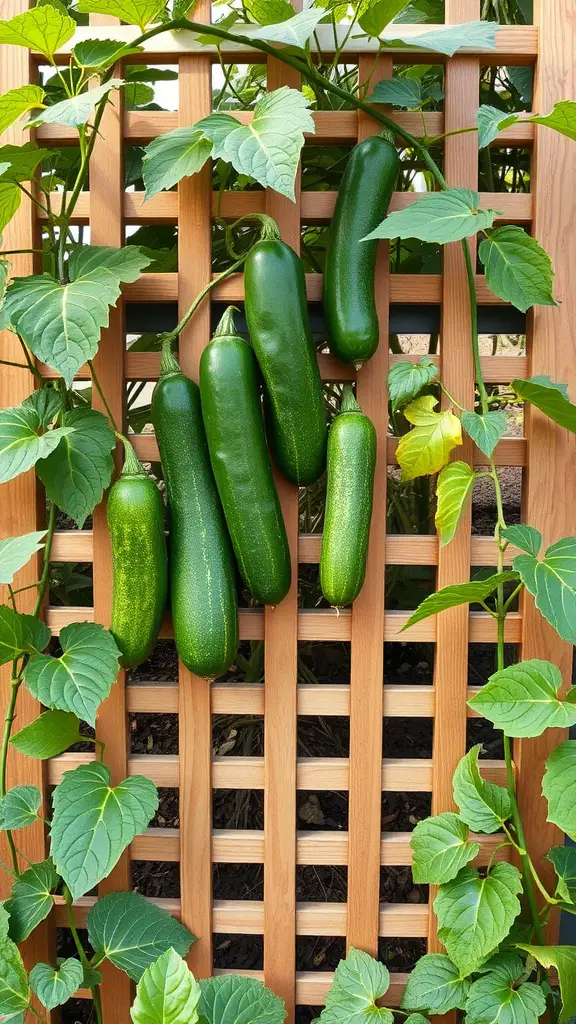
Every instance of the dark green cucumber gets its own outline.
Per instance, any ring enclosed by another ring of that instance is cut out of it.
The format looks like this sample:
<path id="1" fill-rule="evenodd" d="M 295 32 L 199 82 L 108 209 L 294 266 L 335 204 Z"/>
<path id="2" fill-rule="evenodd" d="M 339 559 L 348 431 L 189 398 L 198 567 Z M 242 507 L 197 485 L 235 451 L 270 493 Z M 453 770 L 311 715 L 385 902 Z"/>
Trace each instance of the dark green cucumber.
<path id="1" fill-rule="evenodd" d="M 274 238 L 260 241 L 251 250 L 245 262 L 245 309 L 252 344 L 265 381 L 268 433 L 274 457 L 281 472 L 291 482 L 298 485 L 310 484 L 321 475 L 325 467 L 327 434 L 322 387 L 308 314 L 303 267 L 299 257 L 286 243 Z"/>
<path id="2" fill-rule="evenodd" d="M 363 414 L 350 389 L 347 385 L 344 390 L 340 412 L 334 420 L 329 432 L 326 505 L 320 564 L 320 579 L 323 595 L 334 607 L 349 605 L 358 596 L 364 581 L 373 499 L 373 490 L 377 443 L 375 429 L 370 419 Z"/>
<path id="3" fill-rule="evenodd" d="M 331 225 L 324 277 L 324 308 L 330 352 L 343 362 L 359 365 L 369 359 L 377 349 L 379 340 L 379 326 L 374 290 L 375 271 L 378 241 L 360 241 L 376 228 L 387 212 L 399 169 L 399 158 L 395 146 L 383 136 L 373 136 L 358 143 L 351 153 L 339 190 Z"/>
<path id="4" fill-rule="evenodd" d="M 125 442 L 126 455 L 122 474 L 110 489 L 107 511 L 112 550 L 113 600 L 111 631 L 121 652 L 121 664 L 127 668 L 135 668 L 147 659 L 156 642 L 167 597 L 167 557 L 164 527 L 164 507 L 161 493 L 153 481 L 146 474 L 129 443 Z"/>
<path id="5" fill-rule="evenodd" d="M 213 677 L 225 671 L 236 656 L 238 644 L 238 621 L 234 559 L 211 467 L 201 411 L 200 393 L 197 385 L 183 374 L 169 349 L 165 347 L 162 360 L 162 373 L 152 396 L 152 417 L 164 472 L 170 517 L 170 585 L 172 617 L 177 650 L 186 667 L 198 676 Z"/>
<path id="6" fill-rule="evenodd" d="M 210 345 L 204 349 L 200 362 L 200 388 L 203 417 L 213 471 L 241 575 L 253 596 L 263 604 L 276 605 L 287 595 L 291 580 L 290 553 L 281 509 L 272 473 L 265 435 L 256 358 L 249 345 L 235 334 L 233 308 L 226 311 Z"/>

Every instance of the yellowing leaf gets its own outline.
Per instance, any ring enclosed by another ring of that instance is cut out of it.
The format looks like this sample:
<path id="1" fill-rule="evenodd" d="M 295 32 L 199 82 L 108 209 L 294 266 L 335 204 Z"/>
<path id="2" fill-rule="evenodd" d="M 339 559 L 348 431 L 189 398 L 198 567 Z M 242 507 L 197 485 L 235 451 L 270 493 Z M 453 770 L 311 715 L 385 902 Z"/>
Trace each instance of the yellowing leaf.
<path id="1" fill-rule="evenodd" d="M 422 475 L 431 475 L 447 464 L 451 450 L 462 443 L 462 438 L 460 421 L 450 409 L 440 413 L 433 411 L 438 401 L 432 396 L 422 396 L 404 409 L 404 414 L 410 423 L 414 424 L 414 428 L 400 439 L 397 450 L 397 458 L 401 467 L 403 480 L 410 480 Z"/>

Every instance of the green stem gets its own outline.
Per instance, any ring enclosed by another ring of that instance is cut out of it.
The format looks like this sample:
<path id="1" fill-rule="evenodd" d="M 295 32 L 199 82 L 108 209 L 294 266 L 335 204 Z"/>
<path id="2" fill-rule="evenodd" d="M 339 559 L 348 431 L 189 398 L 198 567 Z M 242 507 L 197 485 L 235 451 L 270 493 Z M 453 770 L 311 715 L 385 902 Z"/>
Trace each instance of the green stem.
<path id="1" fill-rule="evenodd" d="M 24 354 L 28 368 L 33 375 L 44 383 L 42 376 L 32 361 L 26 345 L 23 340 L 21 336 L 17 334 L 18 339 Z"/>
<path id="2" fill-rule="evenodd" d="M 240 258 L 228 268 L 219 275 L 211 280 L 202 290 L 195 299 L 174 330 L 165 335 L 164 342 L 169 338 L 170 343 L 177 338 L 184 329 L 204 299 L 214 287 L 227 277 L 239 270 L 246 258 L 247 253 Z"/>
<path id="3" fill-rule="evenodd" d="M 4 721 L 4 728 L 0 753 L 0 797 L 5 797 L 7 790 L 7 767 L 9 744 L 12 727 L 15 717 L 17 699 L 21 681 L 19 673 L 14 674 L 15 661 L 13 667 L 13 673 L 11 680 L 11 693 Z M 18 857 L 11 830 L 7 830 L 6 835 L 13 867 L 15 874 L 20 875 Z"/>
<path id="4" fill-rule="evenodd" d="M 93 382 L 104 406 L 112 427 L 117 435 L 118 433 L 118 428 L 116 424 L 115 419 L 109 405 L 101 386 L 92 360 L 88 360 L 88 364 Z"/>
<path id="5" fill-rule="evenodd" d="M 84 969 L 88 969 L 90 965 L 86 954 L 83 947 L 75 924 L 73 912 L 72 897 L 68 886 L 64 885 L 63 893 L 65 902 L 68 925 L 81 963 Z"/>
<path id="6" fill-rule="evenodd" d="M 484 414 L 488 412 L 489 406 L 487 393 L 482 373 L 478 335 L 477 301 L 474 271 L 468 241 L 465 237 L 462 241 L 469 290 L 472 346 L 473 357 L 476 380 L 480 395 L 482 410 Z"/>
<path id="7" fill-rule="evenodd" d="M 37 618 L 41 610 L 48 582 L 50 565 L 50 558 L 52 543 L 56 525 L 56 518 L 57 508 L 54 502 L 49 501 L 49 511 L 48 528 L 44 548 L 44 558 L 42 574 L 40 578 L 38 593 L 33 615 Z"/>

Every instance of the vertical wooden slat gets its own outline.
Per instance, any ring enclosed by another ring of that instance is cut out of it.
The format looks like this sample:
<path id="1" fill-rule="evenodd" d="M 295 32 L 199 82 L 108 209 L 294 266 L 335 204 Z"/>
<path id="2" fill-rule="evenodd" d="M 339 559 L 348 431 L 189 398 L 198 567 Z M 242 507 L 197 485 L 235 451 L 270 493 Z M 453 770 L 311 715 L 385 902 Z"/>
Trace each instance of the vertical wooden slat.
<path id="1" fill-rule="evenodd" d="M 39 501 L 35 474 L 33 470 L 1 486 L 0 497 L 2 515 L 0 537 L 16 536 L 45 526 L 43 493 Z M 28 50 L 15 46 L 0 46 L 0 94 L 34 81 Z M 3 248 L 7 250 L 34 247 L 34 224 L 32 203 L 24 197 L 14 219 L 3 230 Z M 34 381 L 29 371 L 3 366 L 0 370 L 0 409 L 19 405 L 34 389 Z M 35 785 L 43 794 L 45 778 L 43 762 L 10 752 L 8 760 L 8 786 Z M 50 921 L 46 921 L 36 928 L 22 948 L 25 964 L 30 969 L 37 961 L 50 959 L 54 936 Z M 42 861 L 46 855 L 45 831 L 42 822 L 19 831 L 14 836 L 17 847 L 32 862 Z M 12 729 L 16 731 L 38 716 L 39 705 L 22 685 L 18 694 L 17 719 Z M 21 363 L 23 359 L 22 350 L 16 336 L 5 330 L 0 335 L 1 358 Z M 24 587 L 38 580 L 42 561 L 34 556 L 15 578 L 14 587 Z M 29 133 L 17 122 L 0 137 L 0 145 L 21 145 L 28 141 Z M 13 276 L 26 276 L 34 273 L 33 256 L 26 254 L 10 257 Z M 10 694 L 11 665 L 0 667 L 0 688 L 2 704 L 2 725 Z M 23 0 L 6 0 L 2 10 L 2 17 L 7 19 L 23 12 L 29 5 Z M 36 598 L 35 589 L 18 596 L 18 610 L 29 614 L 33 611 Z M 0 898 L 7 899 L 11 886 L 11 877 L 2 869 L 0 873 Z M 10 855 L 3 833 L 0 844 L 0 858 L 10 864 Z M 0 601 L 5 604 L 8 599 L 7 588 L 0 586 Z M 46 814 L 46 807 L 40 812 Z"/>
<path id="2" fill-rule="evenodd" d="M 381 787 L 383 695 L 384 587 L 385 565 L 387 464 L 386 441 L 388 422 L 388 406 L 386 386 L 389 338 L 389 246 L 382 242 L 379 248 L 376 275 L 376 289 L 380 334 L 378 351 L 358 374 L 356 391 L 358 401 L 364 413 L 371 418 L 377 433 L 378 450 L 366 578 L 361 592 L 352 608 L 351 660 L 349 831 L 347 944 L 365 950 L 376 957 L 378 948 L 381 826 Z M 359 81 L 363 82 L 373 73 L 372 81 L 392 77 L 392 57 L 381 58 L 373 70 L 373 58 L 359 57 Z M 359 113 L 358 126 L 358 141 L 381 131 L 381 127 L 370 117 Z"/>
<path id="3" fill-rule="evenodd" d="M 547 373 L 555 381 L 568 383 L 573 401 L 576 394 L 576 344 L 574 334 L 576 307 L 572 271 L 576 258 L 576 200 L 573 184 L 576 167 L 576 148 L 572 141 L 537 125 L 532 166 L 532 189 L 535 207 L 533 233 L 550 255 L 555 270 L 554 291 L 559 307 L 535 306 L 528 335 L 531 375 Z M 576 517 L 573 490 L 574 468 L 576 461 L 576 436 L 551 422 L 534 407 L 526 406 L 524 417 L 525 433 L 529 440 L 528 453 L 529 466 L 524 479 L 523 521 L 537 528 L 543 533 L 544 547 L 564 537 L 576 535 Z M 539 55 L 536 67 L 534 110 L 546 112 L 559 100 L 573 98 L 576 87 L 576 49 L 573 29 L 575 12 L 574 0 L 556 0 L 552 5 L 541 0 L 535 5 L 534 22 L 539 25 Z M 564 841 L 558 829 L 546 822 L 547 806 L 541 794 L 541 775 L 547 755 L 563 739 L 559 730 L 552 730 L 535 739 L 517 741 L 513 746 L 518 769 L 518 799 L 526 830 L 529 849 L 539 871 L 551 882 L 554 873 L 548 861 L 542 859 L 551 846 Z M 521 657 L 550 659 L 561 669 L 565 685 L 571 680 L 573 648 L 559 639 L 555 631 L 543 620 L 529 595 L 523 602 L 524 627 Z"/>
<path id="4" fill-rule="evenodd" d="M 292 583 L 288 594 L 277 608 L 265 608 L 265 705 L 264 880 L 264 982 L 286 1002 L 288 1024 L 293 1023 L 295 1008 L 296 932 L 295 917 L 296 877 L 296 765 L 297 743 L 297 631 L 298 561 L 298 489 L 277 475 L 276 480 L 291 551 Z M 283 238 L 296 252 L 300 252 L 300 174 L 295 183 L 296 200 L 295 204 L 270 189 L 266 194 L 267 213 L 277 221 Z M 272 57 L 267 61 L 267 87 L 270 92 L 284 85 L 299 88 L 299 75 Z"/>
<path id="5" fill-rule="evenodd" d="M 206 977 L 212 974 L 212 876 L 211 843 L 212 801 L 211 770 L 212 736 L 210 682 L 193 675 L 180 663 L 179 672 L 180 802 L 180 847 L 182 920 L 198 937 L 187 959 L 195 976 Z M 211 167 L 209 163 L 199 174 L 183 179 L 178 188 L 179 219 L 178 224 L 179 267 L 178 280 L 180 315 L 184 314 L 198 293 L 211 278 Z M 212 99 L 210 57 L 181 57 L 179 72 L 179 125 L 188 126 L 211 112 Z M 204 302 L 180 338 L 180 362 L 185 374 L 197 380 L 199 360 L 202 350 L 210 339 L 210 300 Z M 210 20 L 210 1 L 202 0 L 195 9 L 195 16 L 200 22 Z"/>
<path id="6" fill-rule="evenodd" d="M 452 808 L 452 776 L 457 763 L 464 754 L 466 746 L 466 696 L 468 665 L 468 606 L 443 611 L 438 617 L 435 662 L 435 718 L 434 725 L 432 814 Z M 441 375 L 446 388 L 462 406 L 472 409 L 474 401 L 474 374 L 470 340 L 470 308 L 464 257 L 459 242 L 444 246 L 441 346 Z M 455 57 L 445 65 L 445 132 L 474 124 L 474 113 L 478 104 L 479 61 L 475 58 Z M 470 572 L 471 507 L 463 514 L 453 542 L 439 550 L 437 588 L 468 581 Z M 478 165 L 477 137 L 473 133 L 445 139 L 444 173 L 449 185 L 477 189 Z M 464 22 L 478 18 L 479 0 L 446 0 L 446 23 Z M 431 909 L 429 925 L 429 951 L 439 950 L 436 917 Z M 463 448 L 456 449 L 455 458 L 472 461 L 472 443 L 466 439 Z"/>
<path id="7" fill-rule="evenodd" d="M 106 108 L 90 165 L 90 245 L 120 246 L 124 245 L 123 200 L 123 148 L 122 133 L 123 107 L 121 93 L 114 93 Z M 124 316 L 122 299 L 110 312 L 109 327 L 103 331 L 94 365 L 102 389 L 119 430 L 123 430 L 124 408 Z M 112 784 L 117 784 L 127 776 L 127 747 L 128 741 L 125 690 L 125 672 L 121 670 L 108 698 L 101 706 L 97 721 L 97 735 L 106 745 L 105 763 L 110 767 Z M 110 539 L 107 524 L 107 508 L 105 500 L 94 512 L 93 521 L 95 559 L 93 567 L 94 619 L 106 627 L 110 624 L 112 600 L 112 569 Z M 125 1024 L 131 1001 L 131 984 L 126 975 L 107 962 L 103 965 L 102 1008 L 106 1024 Z M 98 887 L 99 895 L 131 889 L 130 857 L 126 850 L 112 872 Z M 94 15 L 90 19 L 91 24 L 119 25 L 117 19 Z M 94 387 L 93 392 L 93 407 L 106 414 L 104 404 Z M 122 453 L 117 449 L 117 462 L 121 465 Z"/>

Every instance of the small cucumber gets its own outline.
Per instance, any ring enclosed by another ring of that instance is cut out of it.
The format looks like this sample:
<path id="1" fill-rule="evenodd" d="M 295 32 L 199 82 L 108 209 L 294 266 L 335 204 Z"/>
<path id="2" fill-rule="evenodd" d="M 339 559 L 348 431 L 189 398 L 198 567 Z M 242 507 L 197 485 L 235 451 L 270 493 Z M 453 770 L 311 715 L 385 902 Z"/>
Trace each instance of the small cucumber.
<path id="1" fill-rule="evenodd" d="M 186 667 L 196 675 L 210 678 L 222 674 L 235 658 L 238 645 L 238 621 L 234 559 L 211 467 L 201 411 L 200 393 L 197 385 L 183 374 L 166 344 L 162 353 L 161 375 L 152 396 L 152 416 L 164 472 L 170 519 L 171 610 L 177 650 Z"/>
<path id="2" fill-rule="evenodd" d="M 164 528 L 164 505 L 160 491 L 144 470 L 129 442 L 124 441 L 126 454 L 122 474 L 110 489 L 107 511 L 112 550 L 113 600 L 111 631 L 121 652 L 121 664 L 127 668 L 135 668 L 147 659 L 156 642 L 167 597 L 167 558 Z"/>
<path id="3" fill-rule="evenodd" d="M 346 385 L 343 394 L 340 413 L 335 418 L 329 432 L 326 505 L 320 564 L 320 579 L 323 595 L 334 607 L 349 605 L 358 595 L 364 582 L 373 499 L 373 491 L 377 444 L 375 429 L 370 419 L 362 413 L 350 387 Z"/>
<path id="4" fill-rule="evenodd" d="M 241 575 L 252 595 L 263 604 L 276 605 L 287 595 L 291 580 L 290 553 L 281 509 L 273 477 L 265 436 L 256 358 L 249 345 L 235 334 L 234 313 L 232 306 L 225 313 L 211 343 L 204 349 L 200 362 L 200 387 L 202 410 L 212 467 Z"/>
<path id="5" fill-rule="evenodd" d="M 379 346 L 379 327 L 375 296 L 375 271 L 378 241 L 361 241 L 385 218 L 399 170 L 399 158 L 395 146 L 383 136 L 377 135 L 359 142 L 352 151 L 341 183 L 331 224 L 324 278 L 324 307 L 330 352 L 343 362 L 360 365 L 371 357 Z"/>
<path id="6" fill-rule="evenodd" d="M 304 273 L 300 259 L 290 247 L 277 237 L 259 241 L 250 251 L 245 264 L 245 310 L 253 348 L 264 378 L 268 432 L 275 460 L 282 474 L 291 482 L 298 485 L 306 485 L 315 481 L 325 469 L 327 432 L 322 387 L 308 315 Z"/>

